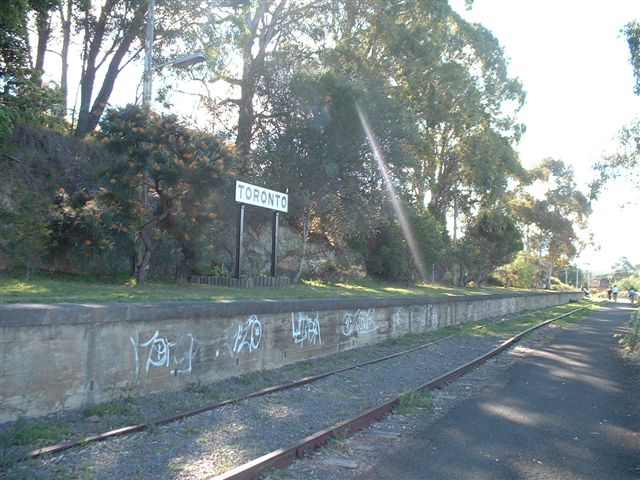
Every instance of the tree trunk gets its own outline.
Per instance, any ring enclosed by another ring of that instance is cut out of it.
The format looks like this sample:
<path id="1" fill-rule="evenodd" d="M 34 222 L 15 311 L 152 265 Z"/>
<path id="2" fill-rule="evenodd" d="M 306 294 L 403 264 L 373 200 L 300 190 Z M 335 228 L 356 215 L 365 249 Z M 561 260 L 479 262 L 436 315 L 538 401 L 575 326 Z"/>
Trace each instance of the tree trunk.
<path id="1" fill-rule="evenodd" d="M 152 254 L 154 248 L 153 241 L 153 236 L 157 222 L 155 219 L 142 227 L 139 232 L 139 237 L 141 241 L 142 245 L 140 258 L 137 261 L 135 272 L 136 285 L 143 285 L 146 280 L 147 271 L 149 267 Z"/>
<path id="2" fill-rule="evenodd" d="M 553 262 L 551 258 L 548 261 L 547 267 L 545 275 L 545 289 L 551 289 L 551 279 L 553 267 Z"/>
<path id="3" fill-rule="evenodd" d="M 238 128 L 236 139 L 236 148 L 243 163 L 249 156 L 251 152 L 251 143 L 253 132 L 254 117 L 253 98 L 255 94 L 255 88 L 252 80 L 243 80 L 241 87 L 241 97 L 239 101 Z"/>
<path id="4" fill-rule="evenodd" d="M 95 32 L 88 50 L 85 69 L 81 81 L 81 96 L 78 120 L 75 133 L 76 137 L 83 137 L 94 130 L 98 124 L 102 114 L 107 105 L 117 77 L 120 72 L 120 64 L 127 53 L 133 41 L 141 34 L 144 22 L 147 2 L 141 2 L 128 25 L 126 31 L 109 63 L 102 86 L 92 104 L 93 91 L 97 72 L 98 56 L 104 39 L 106 26 L 109 19 L 105 13 L 106 5 L 99 20 L 95 25 Z M 113 8 L 112 2 L 107 3 Z"/>
<path id="5" fill-rule="evenodd" d="M 39 72 L 41 78 L 44 71 L 44 59 L 51 31 L 49 18 L 47 10 L 37 13 L 36 18 L 36 24 L 38 35 L 37 51 L 36 54 L 35 69 Z"/>

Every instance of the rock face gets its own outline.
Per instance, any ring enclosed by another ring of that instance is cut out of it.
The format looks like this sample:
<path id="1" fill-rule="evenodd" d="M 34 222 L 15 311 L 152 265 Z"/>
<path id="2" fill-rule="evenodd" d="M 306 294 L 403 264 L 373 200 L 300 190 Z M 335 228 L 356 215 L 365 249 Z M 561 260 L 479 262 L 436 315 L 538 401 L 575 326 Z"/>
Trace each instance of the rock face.
<path id="1" fill-rule="evenodd" d="M 366 270 L 363 257 L 345 246 L 333 246 L 324 238 L 312 235 L 307 243 L 305 264 L 303 268 L 303 276 L 317 277 L 329 281 L 336 281 L 363 278 L 366 274 Z M 245 225 L 244 232 L 242 266 L 242 275 L 268 275 L 270 271 L 271 259 L 272 238 L 271 221 L 261 223 L 255 222 Z M 277 275 L 293 276 L 298 271 L 302 257 L 303 243 L 299 234 L 290 226 L 281 220 L 279 226 L 277 246 Z M 235 236 L 230 236 L 227 240 L 224 251 L 229 252 L 235 252 Z M 226 265 L 231 257 L 231 267 L 234 260 L 233 255 L 223 255 L 222 250 L 216 260 Z"/>

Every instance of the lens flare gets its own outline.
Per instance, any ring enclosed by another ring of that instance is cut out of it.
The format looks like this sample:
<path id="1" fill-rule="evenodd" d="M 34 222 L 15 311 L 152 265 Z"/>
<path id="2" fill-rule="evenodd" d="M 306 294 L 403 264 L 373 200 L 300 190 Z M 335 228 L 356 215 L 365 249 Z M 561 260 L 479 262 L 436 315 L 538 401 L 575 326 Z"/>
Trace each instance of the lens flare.
<path id="1" fill-rule="evenodd" d="M 356 103 L 356 108 L 362 125 L 368 140 L 371 146 L 372 152 L 382 175 L 392 206 L 399 222 L 402 232 L 407 244 L 415 265 L 422 281 L 427 278 L 426 269 L 421 255 L 416 243 L 412 230 L 391 180 L 384 159 L 374 135 L 363 112 L 358 103 Z"/>

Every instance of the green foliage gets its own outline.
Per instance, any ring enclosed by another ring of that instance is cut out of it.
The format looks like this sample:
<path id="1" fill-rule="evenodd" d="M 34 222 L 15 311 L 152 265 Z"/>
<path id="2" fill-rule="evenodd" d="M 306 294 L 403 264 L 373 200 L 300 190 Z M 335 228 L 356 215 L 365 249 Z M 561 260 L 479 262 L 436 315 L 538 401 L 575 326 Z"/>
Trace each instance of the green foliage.
<path id="1" fill-rule="evenodd" d="M 486 280 L 493 269 L 510 261 L 515 253 L 523 248 L 521 234 L 512 218 L 497 209 L 493 210 L 480 210 L 480 213 L 467 226 L 464 237 L 457 251 L 457 259 L 466 272 L 465 281 L 474 281 L 481 283 Z"/>
<path id="2" fill-rule="evenodd" d="M 617 335 L 619 338 L 619 342 L 627 352 L 627 353 L 636 355 L 640 354 L 640 310 L 636 309 L 631 315 L 631 318 L 629 322 L 630 331 L 623 336 Z"/>
<path id="3" fill-rule="evenodd" d="M 394 410 L 396 414 L 407 415 L 415 414 L 418 409 L 433 409 L 433 395 L 431 391 L 427 389 L 420 389 L 418 390 L 411 390 L 406 392 L 399 396 L 399 401 Z"/>
<path id="4" fill-rule="evenodd" d="M 497 268 L 494 275 L 504 287 L 527 288 L 532 288 L 535 286 L 536 274 L 535 260 L 526 252 L 522 251 L 517 254 L 515 259 L 510 263 Z"/>
<path id="5" fill-rule="evenodd" d="M 628 43 L 630 55 L 630 61 L 636 81 L 634 88 L 634 92 L 636 95 L 640 95 L 640 23 L 637 21 L 633 21 L 627 24 L 626 24 L 622 31 L 626 38 Z"/>
<path id="6" fill-rule="evenodd" d="M 18 199 L 16 204 L 0 204 L 0 228 L 2 240 L 0 244 L 0 253 L 5 260 L 4 264 L 24 266 L 28 279 L 31 275 L 33 270 L 40 267 L 47 252 L 48 243 L 51 232 L 46 223 L 48 205 L 46 201 L 33 192 L 26 192 Z"/>
<path id="7" fill-rule="evenodd" d="M 65 128 L 65 122 L 52 113 L 58 109 L 60 101 L 60 94 L 59 90 L 40 85 L 34 73 L 14 78 L 7 78 L 3 83 L 0 78 L 0 85 L 4 84 L 4 88 L 0 93 L 0 140 L 4 140 L 18 124 L 26 124 L 61 130 Z"/>
<path id="8" fill-rule="evenodd" d="M 620 280 L 626 277 L 630 277 L 637 273 L 640 274 L 637 267 L 633 266 L 627 257 L 620 257 L 616 262 L 611 268 L 611 274 L 612 280 Z"/>
<path id="9" fill-rule="evenodd" d="M 7 446 L 30 446 L 34 447 L 52 440 L 56 440 L 67 437 L 71 431 L 70 425 L 64 421 L 46 420 L 31 422 L 23 417 L 19 417 L 11 426 L 6 433 L 4 441 Z"/>
<path id="10" fill-rule="evenodd" d="M 634 188 L 640 190 L 640 179 L 636 173 L 640 162 L 640 119 L 637 118 L 628 125 L 622 127 L 618 134 L 616 151 L 603 156 L 601 160 L 594 164 L 593 169 L 598 176 L 590 185 L 590 198 L 596 199 L 609 182 L 619 178 L 623 178 Z"/>
<path id="11" fill-rule="evenodd" d="M 405 260 L 406 254 L 406 246 L 402 240 L 402 231 L 397 223 L 393 223 L 382 227 L 371 239 L 369 250 L 371 252 L 367 258 L 367 268 L 368 272 L 375 276 L 386 279 L 393 280 L 399 279 L 408 276 L 407 265 Z"/>
<path id="12" fill-rule="evenodd" d="M 7 0 L 0 3 L 0 82 L 20 74 L 29 67 L 29 55 L 27 34 L 26 15 L 28 8 L 28 0 Z"/>
<path id="13" fill-rule="evenodd" d="M 377 233 L 370 238 L 368 247 L 367 266 L 368 271 L 375 276 L 390 280 L 404 279 L 411 280 L 418 269 L 417 260 L 409 248 L 409 244 L 398 222 L 395 221 L 381 227 Z M 431 272 L 431 267 L 443 257 L 446 244 L 446 239 L 442 225 L 426 210 L 420 211 L 408 208 L 405 212 L 418 249 L 418 253 L 425 269 Z"/>
<path id="14" fill-rule="evenodd" d="M 179 123 L 175 116 L 160 116 L 132 105 L 121 109 L 109 110 L 101 125 L 101 143 L 114 155 L 114 159 L 104 172 L 104 188 L 100 197 L 121 221 L 142 238 L 149 258 L 157 240 L 165 233 L 173 238 L 179 248 L 182 258 L 181 270 L 192 269 L 201 250 L 197 242 L 203 240 L 217 214 L 220 189 L 224 182 L 236 175 L 236 160 L 233 152 L 214 136 L 189 129 Z M 141 194 L 142 189 L 147 190 L 147 202 Z M 138 272 L 144 269 L 139 259 Z"/>
<path id="15" fill-rule="evenodd" d="M 73 270 L 114 273 L 128 269 L 127 258 L 133 251 L 133 232 L 130 225 L 124 224 L 120 218 L 99 202 L 96 196 L 83 189 L 69 195 L 61 187 L 56 196 L 48 218 L 48 227 L 51 233 L 49 249 L 60 262 L 64 257 L 64 263 L 78 266 Z"/>
<path id="16" fill-rule="evenodd" d="M 132 413 L 132 408 L 125 399 L 117 399 L 113 401 L 92 405 L 83 410 L 83 414 L 87 417 L 95 416 L 102 417 L 109 416 L 128 415 Z"/>

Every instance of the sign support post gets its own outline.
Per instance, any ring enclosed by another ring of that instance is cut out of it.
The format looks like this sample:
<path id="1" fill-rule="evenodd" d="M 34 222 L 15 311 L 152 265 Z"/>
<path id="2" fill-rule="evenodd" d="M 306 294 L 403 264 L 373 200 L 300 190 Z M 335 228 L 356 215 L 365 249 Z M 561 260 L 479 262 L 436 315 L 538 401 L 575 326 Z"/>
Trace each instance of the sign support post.
<path id="1" fill-rule="evenodd" d="M 272 227 L 272 241 L 271 258 L 271 262 L 270 277 L 276 277 L 277 263 L 276 248 L 278 233 L 278 226 L 279 212 L 275 211 L 273 212 Z"/>
<path id="2" fill-rule="evenodd" d="M 236 242 L 236 250 L 235 273 L 234 278 L 240 279 L 241 261 L 241 250 L 243 238 L 243 232 L 244 216 L 245 204 L 239 204 L 237 219 Z"/>

